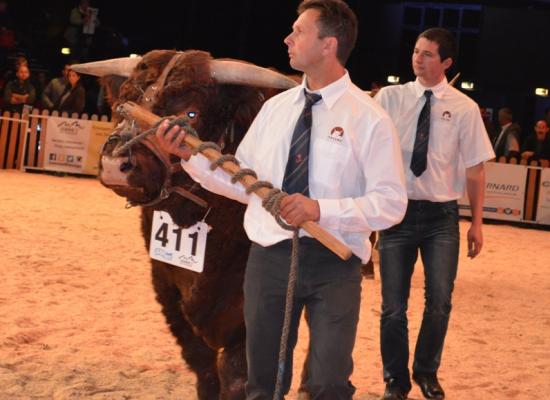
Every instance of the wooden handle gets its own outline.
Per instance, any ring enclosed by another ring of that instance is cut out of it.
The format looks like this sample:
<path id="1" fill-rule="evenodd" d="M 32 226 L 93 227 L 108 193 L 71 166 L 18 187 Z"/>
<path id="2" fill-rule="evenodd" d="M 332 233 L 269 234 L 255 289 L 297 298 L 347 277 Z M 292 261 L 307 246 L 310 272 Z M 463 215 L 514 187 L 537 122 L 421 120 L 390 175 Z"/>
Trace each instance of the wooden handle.
<path id="1" fill-rule="evenodd" d="M 351 250 L 344 244 L 316 223 L 312 221 L 306 221 L 300 227 L 344 260 L 349 259 L 352 254 Z M 123 115 L 129 115 L 139 123 L 144 128 L 148 128 L 158 122 L 161 118 L 131 101 L 119 106 L 119 112 Z M 233 175 L 240 170 L 240 167 L 231 161 L 226 161 L 220 167 L 229 174 Z M 191 135 L 186 135 L 184 139 L 185 143 L 190 147 L 195 149 L 203 143 L 200 139 Z M 222 155 L 214 149 L 206 149 L 200 152 L 212 162 L 216 161 Z M 255 183 L 257 179 L 251 176 L 247 175 L 240 179 L 241 184 L 246 188 Z M 265 199 L 271 189 L 261 188 L 253 192 L 261 198 Z"/>

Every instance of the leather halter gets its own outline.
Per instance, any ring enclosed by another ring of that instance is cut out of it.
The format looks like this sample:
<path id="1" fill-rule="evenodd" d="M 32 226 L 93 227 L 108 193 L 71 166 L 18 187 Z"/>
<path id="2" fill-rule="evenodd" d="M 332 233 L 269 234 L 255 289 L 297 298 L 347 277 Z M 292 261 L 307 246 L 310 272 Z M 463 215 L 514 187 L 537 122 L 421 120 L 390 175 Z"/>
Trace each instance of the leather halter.
<path id="1" fill-rule="evenodd" d="M 145 203 L 138 203 L 132 202 L 131 205 L 150 206 L 158 203 L 169 197 L 171 193 L 176 193 L 185 198 L 192 201 L 201 207 L 208 208 L 208 203 L 204 200 L 190 191 L 181 187 L 172 185 L 172 175 L 182 170 L 180 162 L 175 163 L 171 163 L 169 157 L 158 147 L 156 142 L 150 139 L 150 136 L 146 136 L 141 143 L 144 145 L 162 162 L 166 169 L 166 177 L 159 195 L 154 199 Z M 177 52 L 164 68 L 162 72 L 155 82 L 147 87 L 142 98 L 142 106 L 150 111 L 155 103 L 159 92 L 164 86 L 169 73 L 179 60 L 185 58 L 185 52 Z"/>

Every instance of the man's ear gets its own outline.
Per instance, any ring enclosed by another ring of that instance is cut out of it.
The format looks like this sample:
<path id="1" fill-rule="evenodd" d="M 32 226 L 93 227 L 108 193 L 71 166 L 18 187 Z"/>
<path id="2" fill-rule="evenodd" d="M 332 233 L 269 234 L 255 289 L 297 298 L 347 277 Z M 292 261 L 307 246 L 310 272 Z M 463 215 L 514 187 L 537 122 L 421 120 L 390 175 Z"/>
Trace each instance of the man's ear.
<path id="1" fill-rule="evenodd" d="M 450 68 L 453 63 L 453 61 L 451 57 L 447 57 L 443 62 L 444 69 L 447 70 Z"/>
<path id="2" fill-rule="evenodd" d="M 338 42 L 336 38 L 332 36 L 328 36 L 323 39 L 324 43 L 323 46 L 323 50 L 327 52 L 327 54 L 331 54 L 332 52 L 336 57 L 338 46 Z"/>

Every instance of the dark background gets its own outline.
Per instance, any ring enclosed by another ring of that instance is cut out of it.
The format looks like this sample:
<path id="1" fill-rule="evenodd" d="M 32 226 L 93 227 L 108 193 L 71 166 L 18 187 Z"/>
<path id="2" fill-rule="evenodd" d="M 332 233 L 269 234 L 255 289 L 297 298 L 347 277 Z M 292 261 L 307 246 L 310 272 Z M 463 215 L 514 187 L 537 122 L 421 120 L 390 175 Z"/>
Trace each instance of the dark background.
<path id="1" fill-rule="evenodd" d="M 359 18 L 359 33 L 358 42 L 347 66 L 355 83 L 363 89 L 369 89 L 374 80 L 386 84 L 387 75 L 399 75 L 402 83 L 413 79 L 410 64 L 412 48 L 419 32 L 432 26 L 443 26 L 454 32 L 459 42 L 459 56 L 448 78 L 461 71 L 461 79 L 475 82 L 475 90 L 466 93 L 482 105 L 495 110 L 503 106 L 510 106 L 525 132 L 530 134 L 535 120 L 541 118 L 545 108 L 550 106 L 550 100 L 533 95 L 536 87 L 550 88 L 550 1 L 486 1 L 482 2 L 448 1 L 444 2 L 347 0 Z M 207 0 L 167 1 L 127 1 L 91 0 L 91 6 L 99 8 L 100 26 L 96 32 L 89 56 L 93 60 L 124 56 L 134 53 L 142 54 L 152 49 L 170 48 L 207 50 L 215 57 L 229 57 L 243 59 L 264 66 L 272 66 L 284 72 L 291 72 L 283 39 L 290 32 L 299 0 L 254 0 L 212 1 Z M 22 48 L 38 68 L 42 68 L 54 76 L 71 56 L 62 56 L 58 51 L 64 43 L 63 32 L 68 23 L 70 9 L 78 2 L 65 0 L 42 1 L 19 0 L 8 2 L 10 12 L 17 22 Z"/>

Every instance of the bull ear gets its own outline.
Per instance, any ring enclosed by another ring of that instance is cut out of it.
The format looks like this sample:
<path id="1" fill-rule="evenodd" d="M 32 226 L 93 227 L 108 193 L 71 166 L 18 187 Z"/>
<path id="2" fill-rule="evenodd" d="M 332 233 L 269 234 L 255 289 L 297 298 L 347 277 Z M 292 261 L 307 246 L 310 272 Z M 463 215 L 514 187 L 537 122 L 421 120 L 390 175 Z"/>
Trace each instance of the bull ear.
<path id="1" fill-rule="evenodd" d="M 98 76 L 100 77 L 106 75 L 116 75 L 128 78 L 132 71 L 141 60 L 141 57 L 121 57 L 123 58 L 118 58 L 100 61 L 78 64 L 71 65 L 71 69 L 79 73 Z"/>
<path id="2" fill-rule="evenodd" d="M 280 73 L 261 67 L 243 62 L 231 60 L 211 60 L 210 65 L 211 76 L 218 82 L 222 83 L 246 85 L 268 88 L 287 89 L 297 86 L 295 81 Z"/>

